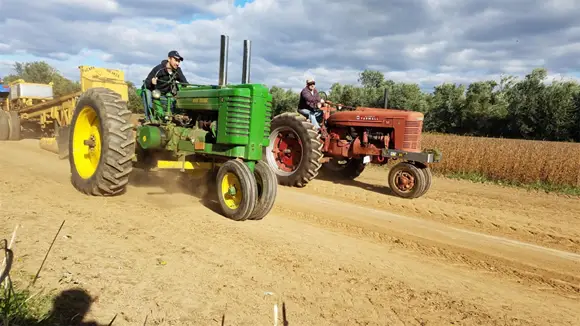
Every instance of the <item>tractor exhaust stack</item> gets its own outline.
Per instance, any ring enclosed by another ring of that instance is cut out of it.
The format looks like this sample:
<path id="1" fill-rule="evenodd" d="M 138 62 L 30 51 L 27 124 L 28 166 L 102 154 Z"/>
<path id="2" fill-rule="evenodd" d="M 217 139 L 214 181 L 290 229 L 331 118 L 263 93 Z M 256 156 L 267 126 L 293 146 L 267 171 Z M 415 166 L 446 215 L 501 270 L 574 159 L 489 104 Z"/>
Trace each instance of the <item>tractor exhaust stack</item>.
<path id="1" fill-rule="evenodd" d="M 388 90 L 389 89 L 385 88 L 384 93 L 384 109 L 387 109 L 388 107 Z"/>
<path id="2" fill-rule="evenodd" d="M 221 35 L 220 55 L 219 68 L 219 79 L 218 83 L 221 87 L 227 85 L 228 63 L 229 38 L 229 36 L 225 35 Z"/>
<path id="3" fill-rule="evenodd" d="M 249 84 L 250 82 L 250 76 L 251 54 L 251 41 L 249 40 L 244 40 L 243 56 L 242 77 L 242 84 Z"/>

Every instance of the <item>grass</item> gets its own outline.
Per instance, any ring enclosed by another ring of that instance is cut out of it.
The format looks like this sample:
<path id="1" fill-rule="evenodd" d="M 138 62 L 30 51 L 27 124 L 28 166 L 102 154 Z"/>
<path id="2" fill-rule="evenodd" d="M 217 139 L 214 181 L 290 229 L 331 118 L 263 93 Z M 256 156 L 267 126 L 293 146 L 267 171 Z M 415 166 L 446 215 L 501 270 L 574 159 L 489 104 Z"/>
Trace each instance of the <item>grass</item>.
<path id="1" fill-rule="evenodd" d="M 34 325 L 54 325 L 51 321 L 51 296 L 38 293 L 35 294 L 26 289 L 21 289 L 13 287 L 10 281 L 5 281 L 0 292 L 0 324 L 5 325 L 17 325 L 21 326 Z"/>
<path id="2" fill-rule="evenodd" d="M 422 148 L 436 148 L 443 152 L 442 162 L 431 165 L 433 172 L 454 178 L 466 179 L 479 182 L 491 182 L 553 192 L 558 192 L 575 195 L 580 195 L 580 143 L 574 143 L 539 141 L 519 140 L 448 135 L 423 134 Z"/>
<path id="3" fill-rule="evenodd" d="M 572 196 L 580 196 L 580 187 L 552 184 L 543 182 L 525 183 L 514 181 L 504 181 L 491 179 L 480 173 L 474 172 L 466 173 L 454 172 L 456 173 L 451 172 L 446 174 L 436 173 L 436 175 L 440 175 L 452 179 L 457 179 L 470 181 L 476 183 L 484 183 L 521 188 L 529 190 L 539 191 L 543 191 L 547 193 L 557 193 Z"/>
<path id="4" fill-rule="evenodd" d="M 40 291 L 34 294 L 30 292 L 28 288 L 24 289 L 20 288 L 20 284 L 13 282 L 10 275 L 12 271 L 14 256 L 11 247 L 15 239 L 17 228 L 16 227 L 9 245 L 6 239 L 0 240 L 0 325 L 6 326 L 11 325 L 18 325 L 22 326 L 31 325 L 47 325 L 45 322 L 49 321 L 50 315 L 50 297 L 42 294 Z"/>

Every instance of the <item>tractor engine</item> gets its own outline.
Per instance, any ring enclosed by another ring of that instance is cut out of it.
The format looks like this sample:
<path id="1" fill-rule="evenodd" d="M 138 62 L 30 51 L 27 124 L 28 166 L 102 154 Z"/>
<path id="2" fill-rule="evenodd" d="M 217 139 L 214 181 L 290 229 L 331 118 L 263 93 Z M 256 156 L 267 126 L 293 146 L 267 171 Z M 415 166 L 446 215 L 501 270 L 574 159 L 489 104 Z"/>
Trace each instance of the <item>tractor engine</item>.
<path id="1" fill-rule="evenodd" d="M 323 150 L 328 156 L 353 158 L 351 157 L 371 156 L 373 163 L 386 163 L 386 158 L 391 157 L 389 150 L 396 150 L 414 153 L 421 152 L 421 134 L 423 119 L 423 114 L 419 112 L 412 112 L 396 110 L 360 108 L 354 111 L 336 112 L 328 117 L 328 136 L 325 141 Z"/>

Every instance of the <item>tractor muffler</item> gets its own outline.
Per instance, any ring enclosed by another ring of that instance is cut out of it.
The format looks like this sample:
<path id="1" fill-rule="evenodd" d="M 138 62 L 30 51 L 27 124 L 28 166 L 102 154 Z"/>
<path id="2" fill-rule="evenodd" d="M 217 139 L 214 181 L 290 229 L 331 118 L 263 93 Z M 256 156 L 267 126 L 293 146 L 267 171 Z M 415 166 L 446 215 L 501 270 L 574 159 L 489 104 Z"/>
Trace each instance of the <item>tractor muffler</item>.
<path id="1" fill-rule="evenodd" d="M 242 79 L 241 83 L 244 84 L 249 84 L 250 82 L 250 76 L 251 54 L 251 41 L 249 40 L 244 40 L 243 56 L 242 75 Z"/>
<path id="2" fill-rule="evenodd" d="M 229 40 L 229 36 L 225 35 L 221 35 L 220 53 L 219 68 L 219 80 L 218 82 L 219 86 L 227 86 L 228 70 L 228 60 Z"/>

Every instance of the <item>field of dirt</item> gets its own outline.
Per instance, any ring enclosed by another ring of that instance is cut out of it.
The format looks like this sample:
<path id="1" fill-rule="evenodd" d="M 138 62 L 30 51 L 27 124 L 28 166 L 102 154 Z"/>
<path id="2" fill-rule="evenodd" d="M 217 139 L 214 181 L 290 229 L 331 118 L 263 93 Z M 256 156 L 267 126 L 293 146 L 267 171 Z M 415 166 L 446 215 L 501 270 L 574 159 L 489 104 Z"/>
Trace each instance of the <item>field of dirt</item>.
<path id="1" fill-rule="evenodd" d="M 415 201 L 392 197 L 386 186 L 386 171 L 376 168 L 366 170 L 357 181 L 341 184 L 321 177 L 302 189 L 279 187 L 277 201 L 272 213 L 262 221 L 233 222 L 219 215 L 210 195 L 200 196 L 206 188 L 202 183 L 192 192 L 177 186 L 175 178 L 160 175 L 145 176 L 136 169 L 127 193 L 115 198 L 88 197 L 77 192 L 70 184 L 68 161 L 59 161 L 56 155 L 42 150 L 34 140 L 0 143 L 0 238 L 9 238 L 15 226 L 19 224 L 12 275 L 17 281 L 28 282 L 38 269 L 63 219 L 65 223 L 34 287 L 60 291 L 77 287 L 85 290 L 95 299 L 87 317 L 105 325 L 117 314 L 114 325 L 150 325 L 220 325 L 225 317 L 224 325 L 273 325 L 274 304 L 279 303 L 281 321 L 283 302 L 288 325 L 580 325 L 580 200 L 576 198 L 439 178 L 435 178 L 430 192 Z"/>

